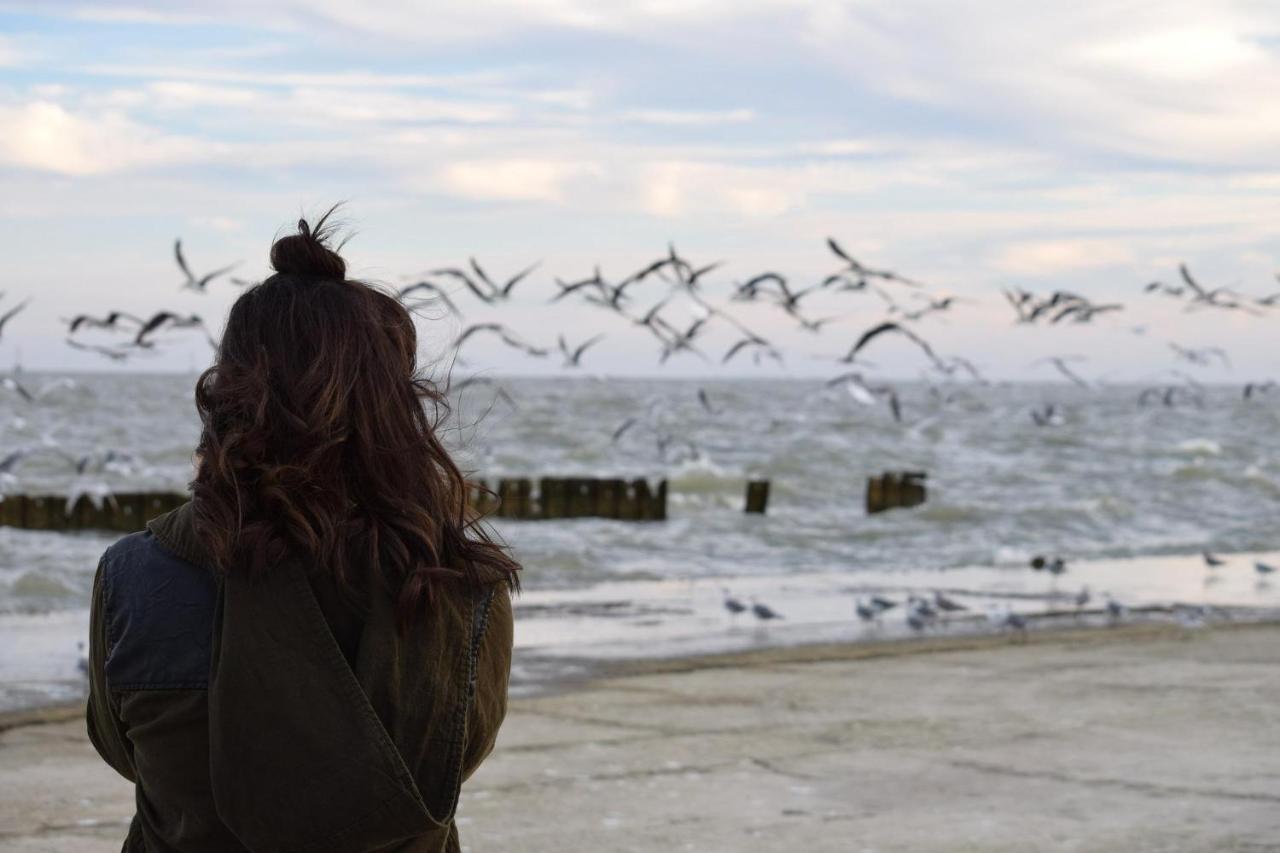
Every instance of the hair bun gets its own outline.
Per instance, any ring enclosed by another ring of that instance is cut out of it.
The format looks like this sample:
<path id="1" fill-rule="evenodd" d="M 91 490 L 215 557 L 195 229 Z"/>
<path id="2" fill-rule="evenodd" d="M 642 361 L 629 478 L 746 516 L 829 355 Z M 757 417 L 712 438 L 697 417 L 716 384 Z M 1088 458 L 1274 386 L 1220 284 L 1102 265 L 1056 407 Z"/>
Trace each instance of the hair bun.
<path id="1" fill-rule="evenodd" d="M 346 272 L 346 264 L 341 256 L 328 247 L 327 243 L 333 229 L 325 224 L 330 214 L 326 214 L 314 229 L 303 219 L 298 220 L 298 234 L 292 234 L 276 240 L 270 251 L 271 266 L 277 273 L 318 279 L 344 281 Z"/>

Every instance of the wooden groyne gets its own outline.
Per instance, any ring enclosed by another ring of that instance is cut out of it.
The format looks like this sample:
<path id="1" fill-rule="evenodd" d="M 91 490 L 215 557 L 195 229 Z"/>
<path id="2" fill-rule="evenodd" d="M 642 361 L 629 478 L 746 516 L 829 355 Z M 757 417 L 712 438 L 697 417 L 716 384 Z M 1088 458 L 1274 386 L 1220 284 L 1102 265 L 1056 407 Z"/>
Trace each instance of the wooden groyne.
<path id="1" fill-rule="evenodd" d="M 118 492 L 96 501 L 85 495 L 80 495 L 69 508 L 66 496 L 34 495 L 0 495 L 0 525 L 35 530 L 70 530 L 93 529 L 132 532 L 142 529 L 147 520 L 175 508 L 188 499 L 183 493 L 160 492 Z"/>
<path id="2" fill-rule="evenodd" d="M 592 517 L 631 521 L 666 521 L 668 485 L 665 479 L 653 484 L 644 479 L 569 477 L 474 480 L 468 500 L 479 513 L 505 519 L 542 520 Z M 181 505 L 189 496 L 178 492 L 118 492 L 97 500 L 82 494 L 69 505 L 67 497 L 52 495 L 0 495 L 0 526 L 39 530 L 104 530 L 126 532 L 141 530 L 147 520 Z M 888 472 L 867 480 L 866 510 L 869 515 L 893 508 L 917 506 L 926 500 L 925 472 Z M 753 480 L 746 482 L 744 511 L 749 514 L 765 514 L 769 500 L 770 480 Z"/>
<path id="3" fill-rule="evenodd" d="M 866 510 L 869 515 L 890 509 L 913 507 L 924 503 L 928 495 L 924 482 L 928 474 L 919 471 L 885 472 L 881 476 L 868 478 L 866 493 Z"/>
<path id="4" fill-rule="evenodd" d="M 667 482 L 664 478 L 652 487 L 646 479 L 544 477 L 537 480 L 537 490 L 531 478 L 506 478 L 498 480 L 491 488 L 484 480 L 477 481 L 470 498 L 472 505 L 480 512 L 502 518 L 534 520 L 592 517 L 636 521 L 666 520 L 667 516 Z"/>

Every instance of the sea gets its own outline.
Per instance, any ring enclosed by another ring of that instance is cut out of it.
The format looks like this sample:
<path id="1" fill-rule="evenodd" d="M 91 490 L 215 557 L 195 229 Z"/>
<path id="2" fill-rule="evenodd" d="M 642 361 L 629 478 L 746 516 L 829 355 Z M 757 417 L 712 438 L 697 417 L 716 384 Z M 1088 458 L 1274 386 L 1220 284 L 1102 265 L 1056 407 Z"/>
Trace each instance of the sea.
<path id="1" fill-rule="evenodd" d="M 439 430 L 461 467 L 474 477 L 607 476 L 668 481 L 668 519 L 657 523 L 585 519 L 491 522 L 523 567 L 513 684 L 525 691 L 587 672 L 598 661 L 693 654 L 814 641 L 873 642 L 916 633 L 906 620 L 906 597 L 945 595 L 966 609 L 923 627 L 922 633 L 1004 629 L 1001 613 L 1056 614 L 1087 620 L 1172 618 L 1174 606 L 1205 607 L 1218 619 L 1280 611 L 1280 585 L 1254 567 L 1280 561 L 1280 392 L 1246 399 L 1239 386 L 1208 386 L 1166 404 L 1139 401 L 1142 387 L 901 382 L 899 419 L 882 398 L 815 380 L 694 380 L 626 379 L 582 375 L 566 378 L 487 377 L 453 393 Z M 3 493 L 58 494 L 187 488 L 199 426 L 193 403 L 194 375 L 23 375 L 34 400 L 0 388 L 0 457 L 24 451 L 0 476 Z M 0 527 L 0 711 L 75 699 L 84 690 L 80 664 L 96 560 L 118 534 L 37 532 Z M 868 476 L 899 470 L 926 471 L 926 503 L 868 516 L 863 505 Z M 766 514 L 744 514 L 745 482 L 759 478 L 772 484 Z M 855 617 L 855 603 L 878 595 L 899 603 L 873 621 Z M 766 620 L 725 610 L 725 597 L 766 606 L 781 618 Z M 1060 575 L 1030 568 L 1035 556 L 1065 561 Z M 1225 562 L 1210 569 L 1201 555 L 1207 550 Z M 1104 609 L 1109 599 L 1124 607 L 1120 618 Z"/>

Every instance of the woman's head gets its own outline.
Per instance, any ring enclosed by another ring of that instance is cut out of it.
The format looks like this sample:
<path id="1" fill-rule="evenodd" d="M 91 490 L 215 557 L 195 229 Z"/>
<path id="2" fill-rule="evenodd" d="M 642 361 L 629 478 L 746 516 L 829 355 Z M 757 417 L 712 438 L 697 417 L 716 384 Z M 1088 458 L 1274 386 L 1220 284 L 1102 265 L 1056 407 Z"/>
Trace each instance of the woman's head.
<path id="1" fill-rule="evenodd" d="M 193 497 L 197 529 L 223 571 L 260 573 L 287 559 L 301 559 L 351 588 L 379 579 L 398 597 L 397 612 L 403 627 L 425 613 L 439 583 L 515 582 L 516 565 L 482 530 L 467 506 L 468 485 L 435 435 L 435 426 L 446 402 L 431 381 L 417 371 L 417 334 L 411 315 L 397 299 L 363 283 L 346 279 L 346 263 L 331 247 L 330 211 L 313 226 L 300 220 L 297 232 L 276 240 L 269 255 L 275 274 L 244 292 L 231 309 L 213 366 L 197 381 L 196 402 L 203 425 Z"/>

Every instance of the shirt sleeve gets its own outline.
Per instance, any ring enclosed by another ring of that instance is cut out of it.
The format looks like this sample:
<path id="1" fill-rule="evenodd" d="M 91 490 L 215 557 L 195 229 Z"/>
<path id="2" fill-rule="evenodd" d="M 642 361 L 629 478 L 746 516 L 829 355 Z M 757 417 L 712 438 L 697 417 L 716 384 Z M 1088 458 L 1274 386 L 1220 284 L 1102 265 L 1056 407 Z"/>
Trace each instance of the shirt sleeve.
<path id="1" fill-rule="evenodd" d="M 107 639 L 108 603 L 105 598 L 104 576 L 105 558 L 99 562 L 93 585 L 91 604 L 89 648 L 89 695 L 86 712 L 87 733 L 96 750 L 106 763 L 131 782 L 136 782 L 131 743 L 127 737 L 126 728 L 119 716 L 119 701 L 111 695 L 105 676 L 105 664 L 109 652 Z"/>

